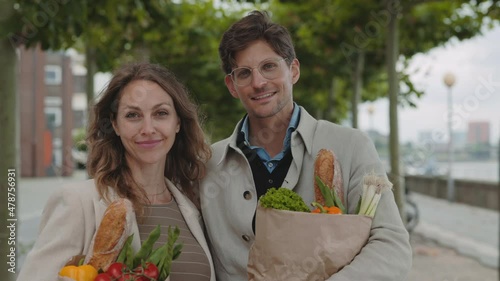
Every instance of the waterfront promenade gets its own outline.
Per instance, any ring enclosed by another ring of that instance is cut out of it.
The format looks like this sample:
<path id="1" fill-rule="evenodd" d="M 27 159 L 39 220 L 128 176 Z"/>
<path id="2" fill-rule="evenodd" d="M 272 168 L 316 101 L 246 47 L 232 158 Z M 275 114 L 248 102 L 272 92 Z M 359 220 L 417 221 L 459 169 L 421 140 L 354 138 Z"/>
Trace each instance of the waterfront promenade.
<path id="1" fill-rule="evenodd" d="M 421 215 L 421 220 L 411 237 L 414 254 L 413 268 L 408 281 L 494 281 L 499 280 L 498 270 L 499 246 L 499 212 L 461 204 L 451 203 L 445 200 L 432 198 L 412 192 L 412 197 L 419 207 Z M 17 238 L 20 245 L 18 249 L 18 268 L 22 267 L 22 263 L 25 255 L 35 241 L 41 213 L 49 195 L 62 184 L 77 180 L 82 180 L 86 178 L 84 171 L 77 171 L 72 177 L 64 178 L 57 177 L 51 178 L 20 178 L 18 184 L 18 208 L 19 230 Z"/>

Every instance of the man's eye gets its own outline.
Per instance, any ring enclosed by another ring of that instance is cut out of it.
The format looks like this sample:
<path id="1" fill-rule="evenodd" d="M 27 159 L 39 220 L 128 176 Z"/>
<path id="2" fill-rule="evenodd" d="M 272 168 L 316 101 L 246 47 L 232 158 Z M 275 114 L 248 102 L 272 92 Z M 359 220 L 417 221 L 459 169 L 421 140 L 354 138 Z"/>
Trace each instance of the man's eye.
<path id="1" fill-rule="evenodd" d="M 237 78 L 246 78 L 250 76 L 251 72 L 251 70 L 247 69 L 241 69 L 241 70 L 237 72 Z"/>
<path id="2" fill-rule="evenodd" d="M 277 64 L 273 62 L 269 62 L 265 63 L 261 68 L 263 71 L 271 71 L 277 68 Z"/>

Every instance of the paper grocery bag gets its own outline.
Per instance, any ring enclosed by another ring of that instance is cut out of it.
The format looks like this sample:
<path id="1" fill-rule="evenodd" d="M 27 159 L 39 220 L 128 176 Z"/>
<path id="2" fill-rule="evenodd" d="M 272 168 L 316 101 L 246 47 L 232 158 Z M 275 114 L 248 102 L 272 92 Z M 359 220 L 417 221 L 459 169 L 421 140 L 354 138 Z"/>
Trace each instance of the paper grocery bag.
<path id="1" fill-rule="evenodd" d="M 351 262 L 368 240 L 372 221 L 370 217 L 359 215 L 347 215 L 317 214 L 279 210 L 268 208 L 264 208 L 258 205 L 256 216 L 256 237 L 249 254 L 248 268 L 248 276 L 250 281 L 276 281 L 280 280 L 295 281 L 323 281 Z"/>

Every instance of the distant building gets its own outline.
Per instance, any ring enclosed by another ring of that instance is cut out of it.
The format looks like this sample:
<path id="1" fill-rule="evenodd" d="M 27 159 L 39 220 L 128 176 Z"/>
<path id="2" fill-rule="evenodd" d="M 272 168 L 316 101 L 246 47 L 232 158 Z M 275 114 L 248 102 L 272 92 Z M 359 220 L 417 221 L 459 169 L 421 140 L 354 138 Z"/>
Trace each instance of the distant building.
<path id="1" fill-rule="evenodd" d="M 468 125 L 467 143 L 470 144 L 474 145 L 481 144 L 489 144 L 490 142 L 490 123 L 486 121 L 475 121 L 473 122 L 469 122 Z"/>
<path id="2" fill-rule="evenodd" d="M 438 138 L 439 134 L 436 134 L 436 132 L 432 130 L 425 130 L 423 131 L 419 131 L 417 137 L 417 141 L 416 145 L 421 147 L 425 147 L 428 153 L 446 154 L 448 150 L 448 143 L 442 139 Z"/>
<path id="3" fill-rule="evenodd" d="M 423 131 L 419 131 L 418 134 L 417 139 L 418 143 L 424 143 L 429 142 L 433 140 L 433 132 L 430 130 L 427 130 Z"/>
<path id="4" fill-rule="evenodd" d="M 468 123 L 467 145 L 467 149 L 470 156 L 475 159 L 487 159 L 491 158 L 490 131 L 490 123 L 486 121 L 476 121 Z"/>
<path id="5" fill-rule="evenodd" d="M 453 134 L 453 143 L 454 149 L 463 149 L 466 147 L 467 143 L 467 132 L 465 131 L 454 131 Z"/>
<path id="6" fill-rule="evenodd" d="M 81 129 L 85 128 L 87 124 L 88 119 L 87 106 L 86 81 L 87 71 L 85 67 L 85 56 L 81 54 L 74 52 L 68 52 L 71 58 L 71 64 L 73 76 L 73 96 L 72 100 L 73 120 L 73 126 L 74 130 Z"/>
<path id="7" fill-rule="evenodd" d="M 20 104 L 20 144 L 21 176 L 26 177 L 59 176 L 68 176 L 72 174 L 74 165 L 71 155 L 71 149 L 73 145 L 72 136 L 73 123 L 72 100 L 74 85 L 70 58 L 63 52 L 45 52 L 38 48 L 26 49 L 22 47 L 18 48 L 19 69 L 17 76 L 17 88 Z"/>

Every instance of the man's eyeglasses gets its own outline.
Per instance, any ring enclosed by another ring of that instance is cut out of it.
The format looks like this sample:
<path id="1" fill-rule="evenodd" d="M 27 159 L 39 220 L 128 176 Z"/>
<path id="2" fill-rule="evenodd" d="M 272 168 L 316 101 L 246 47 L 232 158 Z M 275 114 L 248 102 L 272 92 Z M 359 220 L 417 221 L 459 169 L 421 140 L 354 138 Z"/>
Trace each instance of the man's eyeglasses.
<path id="1" fill-rule="evenodd" d="M 256 68 L 244 67 L 240 67 L 233 69 L 231 73 L 229 74 L 232 80 L 236 85 L 241 86 L 246 86 L 251 83 L 252 79 L 252 75 L 253 69 L 258 69 L 259 73 L 265 78 L 270 80 L 278 78 L 282 74 L 282 70 L 281 61 L 286 60 L 286 58 L 277 58 L 275 59 L 270 59 L 262 61 Z"/>

